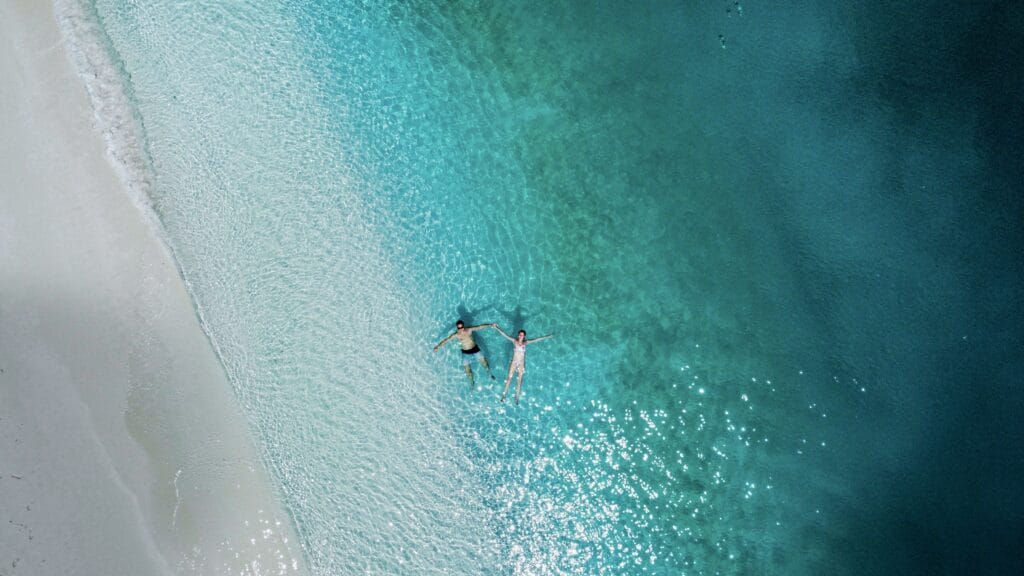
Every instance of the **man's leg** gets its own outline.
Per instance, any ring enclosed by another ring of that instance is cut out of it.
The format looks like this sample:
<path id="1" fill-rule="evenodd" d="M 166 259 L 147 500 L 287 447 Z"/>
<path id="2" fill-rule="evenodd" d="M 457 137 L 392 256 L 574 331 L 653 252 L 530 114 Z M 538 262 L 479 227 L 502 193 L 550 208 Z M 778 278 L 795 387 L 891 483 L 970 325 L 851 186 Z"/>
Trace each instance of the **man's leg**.
<path id="1" fill-rule="evenodd" d="M 475 380 L 470 363 L 465 361 L 464 365 L 466 373 L 472 385 L 475 383 Z"/>
<path id="2" fill-rule="evenodd" d="M 489 366 L 488 362 L 482 354 L 478 354 L 478 359 L 480 363 L 484 366 L 490 376 L 491 380 L 496 380 L 495 376 L 494 376 L 492 371 Z"/>

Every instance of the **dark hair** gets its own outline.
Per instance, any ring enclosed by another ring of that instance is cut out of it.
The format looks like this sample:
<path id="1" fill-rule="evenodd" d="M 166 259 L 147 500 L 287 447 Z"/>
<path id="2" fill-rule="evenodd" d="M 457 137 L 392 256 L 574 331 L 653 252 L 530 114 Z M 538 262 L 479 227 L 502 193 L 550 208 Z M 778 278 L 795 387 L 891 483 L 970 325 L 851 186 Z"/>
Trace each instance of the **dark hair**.
<path id="1" fill-rule="evenodd" d="M 463 326 L 465 325 L 463 321 L 464 320 L 458 319 L 455 324 L 456 324 L 456 327 Z"/>
<path id="2" fill-rule="evenodd" d="M 519 330 L 517 335 L 520 334 L 522 334 L 525 339 L 526 333 L 526 331 L 522 329 L 520 330 Z"/>

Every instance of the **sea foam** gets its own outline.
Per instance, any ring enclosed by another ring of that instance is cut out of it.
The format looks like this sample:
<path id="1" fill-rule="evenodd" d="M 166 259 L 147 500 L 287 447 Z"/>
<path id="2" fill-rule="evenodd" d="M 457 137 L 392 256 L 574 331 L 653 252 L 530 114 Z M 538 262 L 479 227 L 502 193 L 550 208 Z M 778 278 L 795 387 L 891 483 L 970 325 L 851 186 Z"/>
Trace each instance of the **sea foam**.
<path id="1" fill-rule="evenodd" d="M 80 0 L 54 0 L 54 12 L 68 56 L 87 90 L 92 107 L 95 128 L 102 136 L 106 145 L 106 152 L 109 160 L 136 205 L 147 219 L 167 248 L 166 238 L 149 196 L 151 185 L 149 174 L 150 163 L 145 144 L 145 131 L 140 117 L 131 101 L 130 88 L 124 66 L 99 20 L 92 2 Z"/>

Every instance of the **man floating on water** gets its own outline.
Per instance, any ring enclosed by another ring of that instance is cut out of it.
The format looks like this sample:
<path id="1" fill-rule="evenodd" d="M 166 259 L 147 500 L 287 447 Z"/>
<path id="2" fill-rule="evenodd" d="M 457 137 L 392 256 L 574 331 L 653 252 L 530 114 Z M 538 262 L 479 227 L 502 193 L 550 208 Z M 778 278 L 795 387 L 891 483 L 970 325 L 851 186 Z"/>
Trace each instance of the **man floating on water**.
<path id="1" fill-rule="evenodd" d="M 485 357 L 474 340 L 473 333 L 479 330 L 496 327 L 496 324 L 490 324 L 467 327 L 461 319 L 456 322 L 456 330 L 450 335 L 437 344 L 433 350 L 436 354 L 440 347 L 444 345 L 454 338 L 458 339 L 460 343 L 464 366 L 467 375 L 472 385 L 475 384 L 475 378 L 471 366 L 471 359 L 475 356 L 480 363 L 487 369 L 491 379 L 496 380 Z"/>

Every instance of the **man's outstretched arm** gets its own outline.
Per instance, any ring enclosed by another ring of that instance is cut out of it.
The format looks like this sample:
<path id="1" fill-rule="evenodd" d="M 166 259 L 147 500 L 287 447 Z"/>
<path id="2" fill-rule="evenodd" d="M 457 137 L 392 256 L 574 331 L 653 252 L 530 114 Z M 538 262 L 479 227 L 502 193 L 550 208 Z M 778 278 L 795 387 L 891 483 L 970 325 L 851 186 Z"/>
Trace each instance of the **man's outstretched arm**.
<path id="1" fill-rule="evenodd" d="M 444 345 L 452 339 L 455 335 L 455 333 L 453 333 L 447 337 L 437 344 L 433 349 L 434 352 L 437 352 L 440 347 Z"/>

